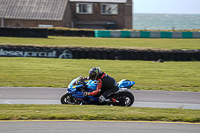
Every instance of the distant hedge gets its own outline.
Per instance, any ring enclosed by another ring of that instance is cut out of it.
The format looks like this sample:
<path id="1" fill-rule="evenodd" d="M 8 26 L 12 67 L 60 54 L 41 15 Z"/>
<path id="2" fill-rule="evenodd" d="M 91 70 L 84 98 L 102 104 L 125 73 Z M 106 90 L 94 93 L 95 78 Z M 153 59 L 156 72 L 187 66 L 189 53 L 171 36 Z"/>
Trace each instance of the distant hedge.
<path id="1" fill-rule="evenodd" d="M 0 36 L 13 37 L 30 37 L 43 38 L 47 38 L 48 36 L 48 31 L 47 29 L 39 28 L 14 28 L 4 27 L 0 27 Z"/>
<path id="2" fill-rule="evenodd" d="M 62 30 L 52 29 L 48 29 L 48 35 L 51 36 L 70 36 L 85 37 L 95 37 L 95 35 L 94 31 L 79 30 Z"/>

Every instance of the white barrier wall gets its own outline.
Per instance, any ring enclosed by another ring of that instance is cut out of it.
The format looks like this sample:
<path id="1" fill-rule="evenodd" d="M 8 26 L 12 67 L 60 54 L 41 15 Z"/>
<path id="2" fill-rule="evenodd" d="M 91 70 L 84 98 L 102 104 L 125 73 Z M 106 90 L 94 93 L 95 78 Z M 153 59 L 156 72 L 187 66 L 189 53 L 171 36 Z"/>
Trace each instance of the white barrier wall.
<path id="1" fill-rule="evenodd" d="M 172 32 L 172 38 L 182 38 L 182 32 Z"/>
<path id="2" fill-rule="evenodd" d="M 161 36 L 160 32 L 159 32 L 154 31 L 150 32 L 150 38 L 161 38 Z"/>
<path id="3" fill-rule="evenodd" d="M 130 37 L 135 38 L 140 38 L 141 34 L 140 31 L 130 31 Z"/>
<path id="4" fill-rule="evenodd" d="M 121 31 L 111 31 L 110 33 L 112 38 L 113 37 L 120 38 L 121 36 Z"/>
<path id="5" fill-rule="evenodd" d="M 200 32 L 193 32 L 193 38 L 200 38 Z"/>

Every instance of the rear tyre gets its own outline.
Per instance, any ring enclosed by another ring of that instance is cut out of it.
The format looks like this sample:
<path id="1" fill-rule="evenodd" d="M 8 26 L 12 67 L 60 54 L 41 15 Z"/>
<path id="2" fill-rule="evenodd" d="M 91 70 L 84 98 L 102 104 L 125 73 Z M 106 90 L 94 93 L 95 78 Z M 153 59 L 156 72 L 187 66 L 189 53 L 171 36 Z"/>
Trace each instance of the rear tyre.
<path id="1" fill-rule="evenodd" d="M 127 91 L 120 93 L 117 98 L 118 102 L 119 101 L 118 105 L 121 106 L 131 106 L 134 102 L 134 96 L 131 92 Z"/>
<path id="2" fill-rule="evenodd" d="M 71 94 L 66 93 L 66 94 L 63 95 L 60 100 L 61 102 L 61 104 L 71 104 L 73 100 L 73 98 Z"/>

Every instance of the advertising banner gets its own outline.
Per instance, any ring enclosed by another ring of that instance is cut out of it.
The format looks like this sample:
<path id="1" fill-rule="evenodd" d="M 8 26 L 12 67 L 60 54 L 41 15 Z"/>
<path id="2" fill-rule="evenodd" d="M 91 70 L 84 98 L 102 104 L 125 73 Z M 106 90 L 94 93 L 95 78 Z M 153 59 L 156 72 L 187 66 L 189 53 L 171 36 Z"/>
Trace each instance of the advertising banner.
<path id="1" fill-rule="evenodd" d="M 49 58 L 62 58 L 69 59 L 73 58 L 71 51 L 68 49 L 49 48 L 35 47 L 29 48 L 31 47 L 18 46 L 12 47 L 4 46 L 6 47 L 0 46 L 0 57 L 32 57 Z"/>

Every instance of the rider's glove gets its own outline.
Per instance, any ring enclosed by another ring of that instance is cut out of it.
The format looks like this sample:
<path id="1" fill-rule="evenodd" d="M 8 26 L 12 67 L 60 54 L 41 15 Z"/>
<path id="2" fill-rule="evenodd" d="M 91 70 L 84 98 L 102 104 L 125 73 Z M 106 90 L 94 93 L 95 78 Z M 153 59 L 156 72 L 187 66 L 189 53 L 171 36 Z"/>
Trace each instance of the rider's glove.
<path id="1" fill-rule="evenodd" d="M 89 77 L 85 77 L 82 79 L 86 80 L 89 80 Z"/>
<path id="2" fill-rule="evenodd" d="M 84 82 L 85 81 L 81 76 L 80 81 L 80 82 Z"/>
<path id="3" fill-rule="evenodd" d="M 88 96 L 89 93 L 88 92 L 84 92 L 83 94 L 84 96 Z"/>

